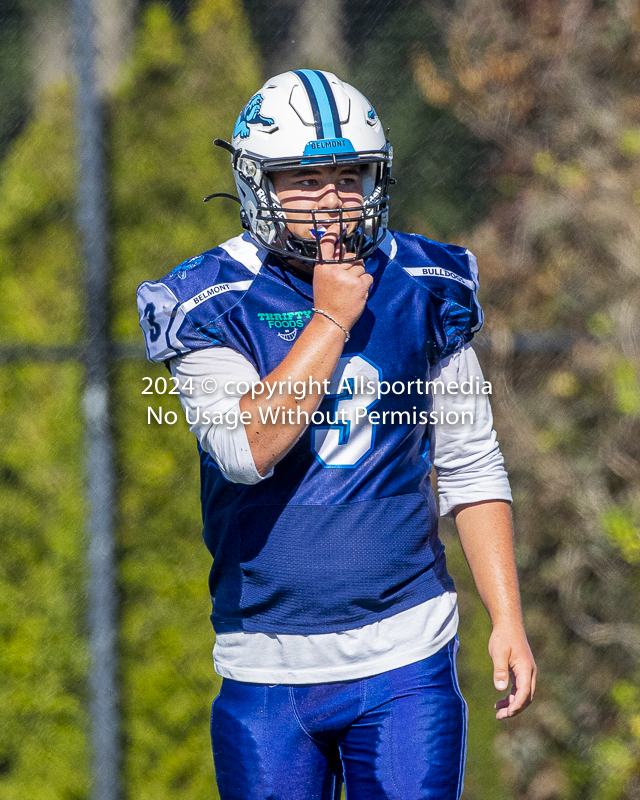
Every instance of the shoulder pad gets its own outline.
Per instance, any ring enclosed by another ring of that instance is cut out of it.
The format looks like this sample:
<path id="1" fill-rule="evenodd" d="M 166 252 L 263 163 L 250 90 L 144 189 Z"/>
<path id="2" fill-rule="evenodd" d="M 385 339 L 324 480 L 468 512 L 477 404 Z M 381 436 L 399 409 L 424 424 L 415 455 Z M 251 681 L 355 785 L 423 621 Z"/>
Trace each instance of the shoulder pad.
<path id="1" fill-rule="evenodd" d="M 460 304 L 474 312 L 477 317 L 472 328 L 473 332 L 479 330 L 483 323 L 483 314 L 477 299 L 478 284 L 478 268 L 475 256 L 466 248 L 455 245 L 437 242 L 418 235 L 402 234 L 395 234 L 396 248 L 393 259 L 406 273 L 425 285 L 428 290 L 437 296 Z"/>
<path id="2" fill-rule="evenodd" d="M 446 292 L 447 282 L 451 281 L 466 287 L 471 292 L 476 293 L 478 288 L 478 271 L 475 256 L 467 249 L 459 246 L 437 242 L 418 235 L 396 234 L 394 238 L 397 246 L 393 259 L 412 277 L 429 279 L 430 288 L 438 293 L 438 289 Z"/>
<path id="3" fill-rule="evenodd" d="M 188 352 L 190 348 L 178 338 L 177 333 L 179 326 L 175 324 L 178 320 L 181 303 L 177 296 L 168 286 L 161 282 L 144 282 L 137 290 L 137 302 L 141 328 L 144 334 L 147 356 L 150 360 L 159 362 Z"/>
<path id="4" fill-rule="evenodd" d="M 192 323 L 191 315 L 206 310 L 205 314 L 209 320 L 213 320 L 235 305 L 250 287 L 262 263 L 257 252 L 258 248 L 240 235 L 216 248 L 189 259 L 179 265 L 160 281 L 142 283 L 138 289 L 138 308 L 141 327 L 144 335 L 148 359 L 155 361 L 163 361 L 196 349 L 200 349 L 216 344 Z"/>
<path id="5" fill-rule="evenodd" d="M 399 233 L 394 235 L 395 246 L 389 258 L 408 275 L 422 285 L 429 293 L 437 298 L 436 302 L 440 309 L 441 328 L 444 341 L 439 349 L 438 357 L 442 358 L 458 349 L 473 338 L 474 334 L 482 327 L 484 319 L 477 297 L 478 285 L 478 269 L 475 256 L 466 248 L 434 241 L 421 236 Z"/>

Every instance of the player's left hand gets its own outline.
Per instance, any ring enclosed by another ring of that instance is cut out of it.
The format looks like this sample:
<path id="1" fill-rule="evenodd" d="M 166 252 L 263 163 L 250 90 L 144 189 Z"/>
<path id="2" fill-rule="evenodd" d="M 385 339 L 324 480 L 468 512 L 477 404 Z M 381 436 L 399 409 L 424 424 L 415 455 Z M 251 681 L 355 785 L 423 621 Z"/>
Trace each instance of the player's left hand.
<path id="1" fill-rule="evenodd" d="M 494 670 L 493 677 L 495 688 L 499 691 L 507 690 L 511 681 L 511 686 L 507 696 L 495 704 L 496 718 L 501 719 L 514 716 L 520 713 L 532 702 L 535 690 L 537 668 L 522 625 L 495 626 L 489 641 L 489 653 L 492 659 Z"/>

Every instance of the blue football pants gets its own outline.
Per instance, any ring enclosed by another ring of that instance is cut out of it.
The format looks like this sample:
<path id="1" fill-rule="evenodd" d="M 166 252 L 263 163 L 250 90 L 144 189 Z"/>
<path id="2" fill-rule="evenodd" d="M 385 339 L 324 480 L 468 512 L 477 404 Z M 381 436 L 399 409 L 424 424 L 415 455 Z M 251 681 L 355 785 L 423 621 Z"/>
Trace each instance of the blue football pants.
<path id="1" fill-rule="evenodd" d="M 277 685 L 251 684 L 225 679 L 212 708 L 211 732 L 217 782 L 221 800 L 339 800 L 344 780 L 347 800 L 458 800 L 462 790 L 466 744 L 467 710 L 458 685 L 456 669 L 457 637 L 428 659 L 361 680 L 312 685 Z"/>

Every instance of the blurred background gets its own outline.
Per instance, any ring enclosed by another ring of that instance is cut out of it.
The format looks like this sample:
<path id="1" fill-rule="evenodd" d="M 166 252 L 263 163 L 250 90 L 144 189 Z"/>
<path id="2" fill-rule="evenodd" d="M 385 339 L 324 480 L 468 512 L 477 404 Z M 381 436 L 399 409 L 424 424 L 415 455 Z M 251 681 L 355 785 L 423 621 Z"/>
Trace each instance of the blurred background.
<path id="1" fill-rule="evenodd" d="M 494 719 L 488 623 L 450 524 L 442 532 L 462 605 L 460 674 L 470 709 L 469 755 L 464 797 L 468 800 L 613 800 L 640 797 L 640 2 L 632 0 L 94 0 L 98 121 L 93 137 L 105 159 L 98 186 L 105 232 L 106 297 L 98 302 L 87 280 L 81 234 L 87 175 L 79 154 L 78 35 L 67 0 L 0 0 L 0 522 L 3 532 L 0 565 L 0 795 L 7 800 L 103 800 L 92 777 L 92 749 L 91 564 L 92 489 L 87 381 L 102 381 L 109 396 L 100 429 L 111 450 L 105 474 L 114 540 L 115 650 L 116 767 L 120 798 L 210 800 L 217 797 L 208 736 L 209 705 L 216 692 L 207 588 L 209 557 L 201 540 L 197 455 L 175 396 L 141 394 L 164 371 L 146 362 L 135 306 L 135 287 L 240 231 L 237 205 L 221 199 L 202 205 L 205 193 L 234 190 L 227 154 L 212 147 L 214 136 L 229 139 L 239 110 L 268 76 L 300 66 L 330 69 L 362 90 L 387 126 L 395 151 L 391 227 L 470 247 L 478 258 L 487 326 L 476 347 L 493 392 L 496 426 L 512 479 L 518 560 L 526 625 L 540 672 L 536 701 L 523 716 L 498 724 Z M 176 425 L 148 421 L 148 406 L 180 414 Z M 90 346 L 106 309 L 106 341 L 99 361 Z"/>

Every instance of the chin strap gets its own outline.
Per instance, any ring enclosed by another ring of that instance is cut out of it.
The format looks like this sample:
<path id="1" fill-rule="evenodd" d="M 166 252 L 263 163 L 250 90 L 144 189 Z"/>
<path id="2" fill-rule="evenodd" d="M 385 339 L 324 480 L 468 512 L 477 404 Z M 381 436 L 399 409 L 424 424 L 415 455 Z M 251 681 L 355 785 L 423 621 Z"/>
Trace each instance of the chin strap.
<path id="1" fill-rule="evenodd" d="M 236 152 L 237 152 L 235 148 L 228 142 L 217 137 L 214 141 L 214 145 L 226 150 L 231 153 L 232 156 L 235 156 Z"/>
<path id="2" fill-rule="evenodd" d="M 204 198 L 204 202 L 208 202 L 209 200 L 217 197 L 221 197 L 233 200 L 242 206 L 242 202 L 239 197 L 225 192 L 219 192 L 208 195 Z M 234 157 L 237 151 L 230 143 L 216 137 L 213 144 L 226 150 Z"/>
<path id="3" fill-rule="evenodd" d="M 218 197 L 222 197 L 230 199 L 235 201 L 242 205 L 241 199 L 234 195 L 224 192 L 220 192 L 218 193 L 214 193 L 207 196 L 203 199 L 204 202 L 208 202 L 211 199 Z"/>

